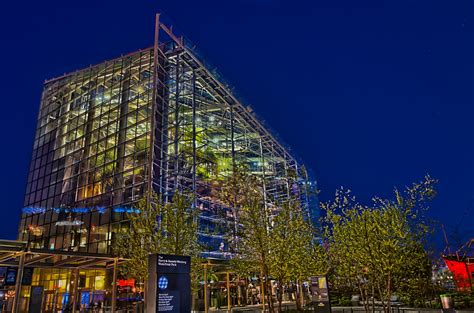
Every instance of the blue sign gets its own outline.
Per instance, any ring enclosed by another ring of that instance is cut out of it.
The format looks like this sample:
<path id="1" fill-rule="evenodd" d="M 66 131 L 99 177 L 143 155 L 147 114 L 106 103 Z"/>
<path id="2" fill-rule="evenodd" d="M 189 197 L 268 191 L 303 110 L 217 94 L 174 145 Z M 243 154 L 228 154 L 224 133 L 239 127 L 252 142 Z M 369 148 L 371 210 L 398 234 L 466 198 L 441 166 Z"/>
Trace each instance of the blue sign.
<path id="1" fill-rule="evenodd" d="M 147 308 L 149 308 L 149 312 L 186 313 L 191 312 L 191 291 L 190 270 L 191 258 L 187 256 L 180 256 L 159 254 L 157 255 L 151 255 L 149 259 L 149 270 L 150 276 L 148 292 L 151 292 L 147 296 Z"/>

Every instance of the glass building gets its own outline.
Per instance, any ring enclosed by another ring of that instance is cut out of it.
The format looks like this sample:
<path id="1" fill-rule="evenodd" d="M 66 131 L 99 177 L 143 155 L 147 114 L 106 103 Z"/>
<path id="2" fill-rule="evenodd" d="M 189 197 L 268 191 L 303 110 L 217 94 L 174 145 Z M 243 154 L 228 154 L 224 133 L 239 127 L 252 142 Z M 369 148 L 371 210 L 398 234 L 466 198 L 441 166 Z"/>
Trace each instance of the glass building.
<path id="1" fill-rule="evenodd" d="M 151 190 L 166 196 L 186 190 L 196 194 L 196 205 L 201 211 L 201 240 L 205 245 L 204 255 L 213 258 L 229 258 L 229 245 L 219 229 L 232 221 L 232 209 L 224 206 L 216 197 L 217 185 L 230 174 L 234 164 L 244 164 L 254 174 L 263 177 L 265 192 L 274 200 L 281 199 L 308 182 L 299 164 L 283 145 L 264 127 L 249 107 L 243 105 L 217 73 L 210 70 L 184 40 L 174 35 L 166 25 L 159 23 L 154 47 L 142 50 L 47 81 L 44 85 L 18 237 L 30 243 L 30 247 L 96 253 L 110 253 L 112 239 L 121 227 L 127 227 L 126 212 L 132 212 L 138 200 L 148 196 Z M 316 217 L 315 204 L 302 192 L 301 200 L 311 214 Z M 300 176 L 297 185 L 289 186 L 284 177 L 290 170 Z"/>

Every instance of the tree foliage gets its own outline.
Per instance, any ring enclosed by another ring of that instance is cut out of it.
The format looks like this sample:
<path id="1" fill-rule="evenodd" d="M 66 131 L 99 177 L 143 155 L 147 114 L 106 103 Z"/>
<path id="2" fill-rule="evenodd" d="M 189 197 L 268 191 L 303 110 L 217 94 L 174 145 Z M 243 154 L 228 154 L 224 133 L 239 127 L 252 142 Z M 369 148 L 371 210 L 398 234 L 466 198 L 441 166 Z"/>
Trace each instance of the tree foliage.
<path id="1" fill-rule="evenodd" d="M 277 296 L 280 312 L 281 308 L 283 287 L 293 282 L 300 283 L 306 280 L 311 276 L 325 274 L 327 270 L 327 260 L 324 249 L 316 239 L 316 234 L 314 226 L 311 223 L 306 211 L 301 207 L 300 202 L 295 200 L 293 201 L 287 201 L 281 204 L 277 213 L 273 218 L 270 233 L 271 240 L 269 257 L 270 261 L 270 273 L 272 278 L 275 279 L 279 287 L 279 292 Z M 299 304 L 302 304 L 302 295 L 298 294 Z"/>
<path id="2" fill-rule="evenodd" d="M 422 182 L 414 184 L 402 192 L 395 190 L 395 200 L 375 198 L 371 206 L 366 206 L 357 202 L 350 191 L 338 190 L 334 201 L 321 205 L 325 212 L 324 225 L 324 235 L 334 279 L 335 286 L 340 288 L 349 286 L 358 290 L 362 296 L 367 312 L 369 309 L 369 299 L 380 299 L 386 312 L 390 312 L 390 299 L 394 292 L 410 296 L 414 291 L 414 287 L 429 284 L 430 272 L 428 256 L 424 246 L 429 231 L 429 227 L 424 216 L 427 209 L 427 202 L 435 196 L 435 187 L 436 181 L 427 176 Z"/>
<path id="3" fill-rule="evenodd" d="M 265 192 L 262 179 L 249 173 L 244 169 L 240 168 L 235 170 L 233 175 L 226 180 L 222 188 L 223 201 L 234 206 L 237 228 L 236 257 L 232 262 L 235 270 L 241 276 L 247 276 L 258 275 L 265 288 L 270 311 L 274 312 L 271 290 L 269 283 L 270 278 L 277 281 L 279 292 L 277 296 L 281 308 L 283 286 L 290 283 L 305 280 L 311 275 L 323 273 L 326 271 L 326 258 L 322 257 L 324 251 L 321 246 L 315 239 L 315 229 L 311 223 L 307 212 L 301 204 L 298 188 L 293 188 L 297 183 L 295 175 L 290 174 L 286 177 L 288 189 L 288 197 L 283 201 L 272 200 Z"/>
<path id="4" fill-rule="evenodd" d="M 144 199 L 139 202 L 134 213 L 127 213 L 128 227 L 124 227 L 120 233 L 116 234 L 114 245 L 114 253 L 130 260 L 121 267 L 122 276 L 135 278 L 142 282 L 146 281 L 148 274 L 148 255 L 157 253 L 192 256 L 192 277 L 194 282 L 199 279 L 201 267 L 198 255 L 200 250 L 198 242 L 198 212 L 192 205 L 192 199 L 189 195 L 176 192 L 171 201 L 165 203 L 159 194 L 152 194 L 150 204 Z"/>
<path id="5" fill-rule="evenodd" d="M 113 248 L 114 254 L 130 260 L 120 267 L 121 274 L 126 277 L 133 277 L 141 282 L 145 282 L 148 276 L 148 255 L 152 253 L 159 253 L 162 240 L 162 233 L 157 231 L 159 227 L 159 222 L 157 217 L 162 215 L 164 206 L 159 196 L 153 195 L 153 204 L 147 202 L 145 198 L 138 202 L 135 213 L 127 213 L 127 223 L 122 225 L 113 242 Z"/>

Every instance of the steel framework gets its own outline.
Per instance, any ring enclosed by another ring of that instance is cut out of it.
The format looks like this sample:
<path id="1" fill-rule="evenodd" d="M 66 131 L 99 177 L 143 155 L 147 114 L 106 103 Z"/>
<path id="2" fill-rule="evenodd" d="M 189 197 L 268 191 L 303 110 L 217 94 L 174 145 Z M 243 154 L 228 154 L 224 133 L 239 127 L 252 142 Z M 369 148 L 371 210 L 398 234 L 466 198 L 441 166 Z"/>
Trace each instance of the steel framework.
<path id="1" fill-rule="evenodd" d="M 159 13 L 156 17 L 154 46 L 72 73 L 45 82 L 25 201 L 25 209 L 20 226 L 19 239 L 28 241 L 34 248 L 51 248 L 96 253 L 108 253 L 113 235 L 126 225 L 126 211 L 144 197 L 149 197 L 152 190 L 169 198 L 176 192 L 189 191 L 196 196 L 194 205 L 201 211 L 201 241 L 207 244 L 205 255 L 209 257 L 226 258 L 230 256 L 228 239 L 219 231 L 235 219 L 232 210 L 219 201 L 215 195 L 220 182 L 231 173 L 236 164 L 245 165 L 252 173 L 261 176 L 268 204 L 285 198 L 309 183 L 302 167 L 288 151 L 261 123 L 250 108 L 242 104 L 227 85 L 197 57 L 194 48 L 173 32 L 172 28 L 162 23 Z M 312 215 L 317 214 L 307 194 L 300 192 L 301 201 Z M 299 177 L 296 183 L 290 187 L 286 178 L 290 171 Z"/>

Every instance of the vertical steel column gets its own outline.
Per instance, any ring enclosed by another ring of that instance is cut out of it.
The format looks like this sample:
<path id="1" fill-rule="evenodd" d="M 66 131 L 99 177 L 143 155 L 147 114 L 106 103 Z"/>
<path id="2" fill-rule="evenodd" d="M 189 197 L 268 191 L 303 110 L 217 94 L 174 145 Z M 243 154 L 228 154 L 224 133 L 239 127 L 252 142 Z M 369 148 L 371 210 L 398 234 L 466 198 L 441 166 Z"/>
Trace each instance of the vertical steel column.
<path id="1" fill-rule="evenodd" d="M 112 296 L 111 311 L 112 313 L 116 312 L 116 307 L 117 289 L 117 281 L 118 263 L 118 259 L 116 258 L 114 258 L 113 274 L 112 291 Z"/>
<path id="2" fill-rule="evenodd" d="M 228 271 L 226 274 L 226 278 L 227 296 L 227 308 L 228 312 L 231 312 L 231 301 L 230 284 L 230 274 Z"/>
<path id="3" fill-rule="evenodd" d="M 157 100 L 158 78 L 158 66 L 159 42 L 160 20 L 160 15 L 158 12 L 155 17 L 154 43 L 153 52 L 153 84 L 151 109 L 150 126 L 149 158 L 148 163 L 149 168 L 148 171 L 147 183 L 146 200 L 147 205 L 150 204 L 154 172 L 153 168 L 154 160 L 155 133 L 155 124 Z"/>
<path id="4" fill-rule="evenodd" d="M 259 139 L 259 143 L 261 156 L 262 168 L 263 187 L 264 193 L 265 207 L 266 205 L 266 193 L 265 172 L 265 161 L 263 149 L 262 137 L 260 135 Z"/>
<path id="5" fill-rule="evenodd" d="M 233 167 L 232 169 L 234 172 L 236 164 L 235 161 L 235 147 L 234 128 L 234 114 L 233 105 L 230 105 L 230 118 L 231 136 L 231 149 L 232 165 Z"/>
<path id="6" fill-rule="evenodd" d="M 15 287 L 15 294 L 13 304 L 12 313 L 16 313 L 20 312 L 19 305 L 20 300 L 21 286 L 23 275 L 24 266 L 25 260 L 25 256 L 26 256 L 25 252 L 21 252 L 19 256 L 19 263 Z"/>
<path id="7" fill-rule="evenodd" d="M 288 163 L 286 159 L 285 160 L 285 180 L 287 188 L 287 195 L 289 201 L 290 198 L 290 187 L 289 180 L 288 167 Z"/>
<path id="8" fill-rule="evenodd" d="M 174 130 L 174 176 L 174 183 L 173 192 L 177 192 L 176 191 L 178 187 L 179 167 L 179 114 L 180 80 L 180 54 L 178 53 L 176 57 L 175 82 L 176 85 L 175 90 L 175 102 L 174 123 L 175 121 Z"/>
<path id="9" fill-rule="evenodd" d="M 77 301 L 77 295 L 79 279 L 79 268 L 76 268 L 74 272 L 73 288 L 72 295 L 72 313 L 76 313 Z"/>
<path id="10" fill-rule="evenodd" d="M 194 196 L 193 200 L 194 208 L 198 207 L 197 206 L 196 191 L 196 172 L 197 164 L 196 154 L 197 150 L 196 139 L 196 74 L 194 70 L 193 69 L 192 88 L 192 143 L 193 147 L 192 148 L 193 150 L 192 179 L 193 196 Z"/>
<path id="11" fill-rule="evenodd" d="M 88 109 L 86 113 L 87 117 L 86 119 L 85 132 L 85 137 L 83 147 L 84 147 L 83 152 L 81 159 L 83 159 L 79 163 L 79 176 L 78 183 L 76 187 L 76 192 L 79 193 L 79 188 L 86 186 L 90 183 L 89 178 L 88 172 L 89 168 L 89 159 L 91 148 L 92 132 L 95 114 L 96 109 L 95 102 L 95 90 L 92 95 L 88 101 Z"/>
<path id="12" fill-rule="evenodd" d="M 207 290 L 208 292 L 207 283 L 207 264 L 204 264 L 204 309 L 205 313 L 208 313 L 208 307 L 209 309 L 208 303 L 208 299 Z"/>
<path id="13" fill-rule="evenodd" d="M 123 171 L 125 164 L 124 158 L 125 154 L 126 130 L 128 126 L 127 117 L 129 112 L 130 78 L 130 69 L 128 69 L 123 72 L 123 79 L 121 83 L 121 101 L 119 107 L 120 111 L 119 116 L 118 144 L 117 152 L 116 165 L 114 176 L 114 187 L 113 204 L 117 205 L 123 202 L 124 184 Z M 125 63 L 122 58 L 122 72 L 124 67 L 132 66 L 130 61 L 130 65 Z M 91 130 L 92 128 L 92 120 L 91 122 Z"/>
<path id="14" fill-rule="evenodd" d="M 268 222 L 269 222 L 268 209 L 267 201 L 267 197 L 265 173 L 265 161 L 263 149 L 262 137 L 260 135 L 259 139 L 262 167 L 262 180 L 263 196 L 265 212 L 267 227 L 267 231 L 269 230 L 270 226 Z"/>
<path id="15" fill-rule="evenodd" d="M 229 105 L 230 109 L 230 113 L 231 147 L 232 169 L 232 174 L 235 175 L 236 168 L 235 151 L 235 145 L 234 118 L 234 112 L 233 105 Z M 234 215 L 233 218 L 233 235 L 232 233 L 233 238 L 232 239 L 234 243 L 234 247 L 235 251 L 238 251 L 238 241 L 237 236 L 238 228 L 238 208 L 233 206 L 232 211 Z"/>

